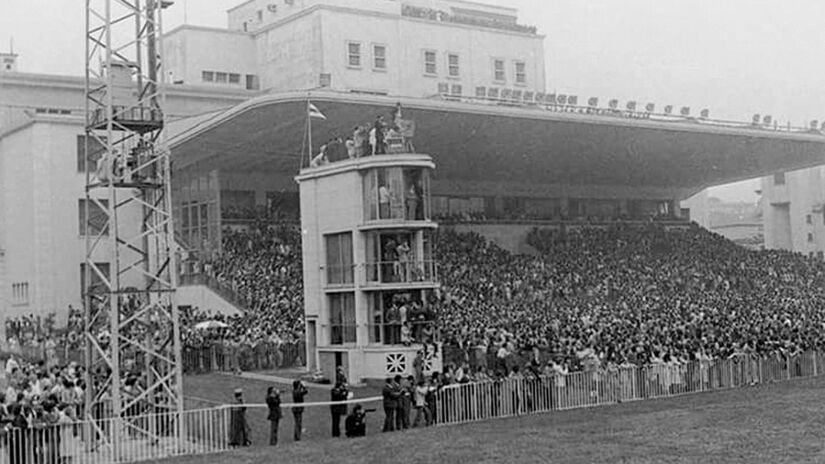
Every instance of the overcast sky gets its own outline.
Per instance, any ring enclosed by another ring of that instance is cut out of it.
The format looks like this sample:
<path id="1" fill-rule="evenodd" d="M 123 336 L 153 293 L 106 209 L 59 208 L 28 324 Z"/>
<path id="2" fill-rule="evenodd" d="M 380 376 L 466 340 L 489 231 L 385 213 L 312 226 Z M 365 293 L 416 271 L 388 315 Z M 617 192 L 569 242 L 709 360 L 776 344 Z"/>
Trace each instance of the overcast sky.
<path id="1" fill-rule="evenodd" d="M 487 0 L 520 9 L 521 23 L 536 25 L 547 37 L 545 42 L 548 90 L 577 95 L 582 99 L 597 95 L 603 102 L 611 98 L 657 103 L 660 108 L 666 104 L 710 109 L 712 117 L 748 121 L 753 113 L 770 114 L 777 120 L 805 126 L 810 119 L 825 120 L 825 1 L 811 0 Z M 84 0 L 0 0 L 0 50 L 7 49 L 12 36 L 22 71 L 81 75 L 83 71 Z M 184 22 L 184 8 L 189 24 L 223 27 L 226 23 L 225 10 L 242 0 L 177 0 L 164 19 L 167 30 Z M 753 199 L 754 182 L 713 192 L 727 199 Z"/>

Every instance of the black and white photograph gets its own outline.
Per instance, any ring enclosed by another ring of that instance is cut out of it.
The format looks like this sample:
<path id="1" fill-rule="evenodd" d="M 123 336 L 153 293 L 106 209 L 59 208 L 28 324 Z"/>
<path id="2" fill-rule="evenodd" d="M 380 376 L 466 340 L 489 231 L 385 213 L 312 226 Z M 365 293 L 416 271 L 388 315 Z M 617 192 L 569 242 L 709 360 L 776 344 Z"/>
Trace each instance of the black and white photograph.
<path id="1" fill-rule="evenodd" d="M 124 0 L 0 0 L 0 464 L 185 464 L 816 463 L 825 461 L 825 5 L 815 0 Z"/>

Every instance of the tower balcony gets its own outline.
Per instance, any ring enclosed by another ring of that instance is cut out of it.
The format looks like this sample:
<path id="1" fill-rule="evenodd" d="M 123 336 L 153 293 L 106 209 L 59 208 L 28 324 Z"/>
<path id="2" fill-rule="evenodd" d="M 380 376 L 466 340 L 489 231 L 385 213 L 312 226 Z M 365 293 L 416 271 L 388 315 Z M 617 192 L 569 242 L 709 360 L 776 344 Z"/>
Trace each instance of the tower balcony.
<path id="1" fill-rule="evenodd" d="M 439 286 L 437 261 L 433 260 L 397 261 L 384 261 L 368 262 L 364 264 L 365 274 L 365 287 L 378 289 L 389 288 L 430 288 Z"/>

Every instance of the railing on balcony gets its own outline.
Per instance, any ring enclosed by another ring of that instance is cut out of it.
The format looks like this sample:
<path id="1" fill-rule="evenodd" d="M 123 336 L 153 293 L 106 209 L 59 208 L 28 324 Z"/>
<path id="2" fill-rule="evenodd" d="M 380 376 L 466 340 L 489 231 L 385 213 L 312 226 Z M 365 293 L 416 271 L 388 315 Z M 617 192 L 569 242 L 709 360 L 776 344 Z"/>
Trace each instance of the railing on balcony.
<path id="1" fill-rule="evenodd" d="M 412 344 L 432 344 L 436 343 L 435 321 L 407 321 L 403 323 L 400 321 L 389 321 L 382 323 L 369 324 L 370 343 L 388 345 L 403 345 L 408 346 Z"/>
<path id="2" fill-rule="evenodd" d="M 366 284 L 372 284 L 416 283 L 434 282 L 438 281 L 437 263 L 433 260 L 405 261 L 387 261 L 369 262 L 365 263 L 366 273 Z"/>
<path id="3" fill-rule="evenodd" d="M 203 272 L 196 273 L 181 273 L 179 280 L 179 284 L 183 286 L 188 285 L 204 285 L 240 310 L 246 310 L 251 306 L 250 302 L 240 296 L 236 290 L 227 283 L 222 282 L 213 276 Z"/>

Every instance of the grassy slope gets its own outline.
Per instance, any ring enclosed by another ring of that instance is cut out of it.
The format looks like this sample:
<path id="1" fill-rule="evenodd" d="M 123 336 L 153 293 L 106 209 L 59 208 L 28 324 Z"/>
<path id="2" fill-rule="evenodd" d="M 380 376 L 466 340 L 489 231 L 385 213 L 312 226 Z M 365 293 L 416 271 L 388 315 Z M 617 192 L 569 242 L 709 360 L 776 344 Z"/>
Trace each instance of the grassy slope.
<path id="1" fill-rule="evenodd" d="M 194 456 L 169 460 L 173 464 L 218 463 L 248 464 L 267 463 L 413 463 L 424 462 L 479 463 L 529 462 L 615 463 L 772 462 L 825 462 L 825 404 L 821 400 L 825 379 L 820 378 L 730 391 L 685 396 L 672 399 L 630 403 L 586 410 L 568 411 L 457 426 L 422 429 L 355 440 L 318 438 L 295 444 L 288 440 L 276 449 L 252 448 L 211 456 Z M 380 412 L 370 424 L 373 430 L 382 417 Z M 263 422 L 255 425 L 263 436 Z"/>

